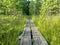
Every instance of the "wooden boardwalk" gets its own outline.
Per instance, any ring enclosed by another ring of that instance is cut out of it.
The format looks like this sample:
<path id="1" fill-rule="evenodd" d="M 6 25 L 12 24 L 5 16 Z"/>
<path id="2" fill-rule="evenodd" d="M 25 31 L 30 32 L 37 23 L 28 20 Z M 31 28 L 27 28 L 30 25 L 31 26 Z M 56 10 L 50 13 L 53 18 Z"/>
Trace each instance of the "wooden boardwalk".
<path id="1" fill-rule="evenodd" d="M 34 23 L 31 23 L 31 27 L 33 38 L 33 45 L 48 45 L 48 44 L 42 35 L 38 30 Z"/>
<path id="2" fill-rule="evenodd" d="M 20 41 L 20 45 L 31 45 L 31 39 L 30 28 L 29 20 L 27 20 L 27 23 L 25 29 L 24 27 L 24 32 L 23 33 Z"/>
<path id="3" fill-rule="evenodd" d="M 34 23 L 30 20 L 27 20 L 26 27 L 25 25 L 24 31 L 21 37 L 20 44 L 18 45 L 48 45 L 47 41 L 46 41 L 42 35 L 38 30 Z"/>

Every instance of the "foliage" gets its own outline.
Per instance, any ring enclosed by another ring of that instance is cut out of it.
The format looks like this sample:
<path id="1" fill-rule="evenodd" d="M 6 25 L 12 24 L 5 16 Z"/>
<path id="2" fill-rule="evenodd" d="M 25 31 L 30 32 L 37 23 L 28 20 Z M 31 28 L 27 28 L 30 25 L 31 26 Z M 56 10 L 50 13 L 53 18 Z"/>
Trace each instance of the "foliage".
<path id="1" fill-rule="evenodd" d="M 11 15 L 13 16 L 7 16 L 1 15 L 0 18 L 0 45 L 18 45 L 18 38 L 21 34 L 23 30 L 26 19 L 25 17 L 21 16 L 17 16 Z"/>
<path id="2" fill-rule="evenodd" d="M 33 16 L 33 18 L 32 18 L 37 26 L 39 30 L 46 39 L 49 44 L 52 45 L 60 45 L 60 17 L 58 16 L 38 16 L 40 17 L 36 16 L 37 17 Z"/>
<path id="3" fill-rule="evenodd" d="M 59 5 L 57 0 L 47 0 L 43 1 L 41 9 L 40 13 L 41 11 L 41 15 L 58 15 L 59 11 Z"/>
<path id="4" fill-rule="evenodd" d="M 60 45 L 60 40 L 59 42 L 60 38 L 60 20 L 59 11 L 60 10 L 59 7 L 60 2 L 59 4 L 58 0 L 44 0 L 40 1 L 42 2 L 41 6 L 40 9 L 41 7 L 40 14 L 39 16 L 33 16 L 32 19 L 35 23 L 37 26 L 39 30 L 46 39 L 49 44 L 50 45 Z"/>
<path id="5" fill-rule="evenodd" d="M 0 0 L 0 14 L 10 15 L 14 14 L 15 16 L 17 13 L 21 13 L 21 9 L 20 2 L 21 4 L 20 0 Z"/>
<path id="6" fill-rule="evenodd" d="M 34 0 L 29 1 L 25 0 L 0 0 L 0 45 L 18 45 L 18 36 L 22 33 L 26 19 L 28 17 L 22 15 L 30 15 L 28 14 L 32 15 L 36 15 L 32 17 L 31 15 L 32 19 L 38 27 L 39 30 L 43 35 L 46 39 L 49 44 L 52 45 L 60 45 L 60 40 L 59 42 L 60 38 L 60 35 L 59 37 L 60 33 L 60 18 L 59 14 L 60 6 L 59 8 L 60 4 L 60 1 L 58 0 L 38 0 L 32 1 Z"/>

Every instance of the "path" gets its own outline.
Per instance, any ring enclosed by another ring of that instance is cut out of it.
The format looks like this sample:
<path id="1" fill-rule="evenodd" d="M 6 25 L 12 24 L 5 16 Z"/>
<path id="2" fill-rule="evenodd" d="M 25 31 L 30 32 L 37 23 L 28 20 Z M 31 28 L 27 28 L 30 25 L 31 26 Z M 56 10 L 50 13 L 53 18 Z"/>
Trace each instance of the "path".
<path id="1" fill-rule="evenodd" d="M 45 39 L 42 35 L 38 30 L 34 23 L 30 20 L 27 20 L 26 27 L 25 25 L 24 32 L 23 32 L 21 37 L 20 44 L 18 45 L 48 45 L 47 41 Z"/>

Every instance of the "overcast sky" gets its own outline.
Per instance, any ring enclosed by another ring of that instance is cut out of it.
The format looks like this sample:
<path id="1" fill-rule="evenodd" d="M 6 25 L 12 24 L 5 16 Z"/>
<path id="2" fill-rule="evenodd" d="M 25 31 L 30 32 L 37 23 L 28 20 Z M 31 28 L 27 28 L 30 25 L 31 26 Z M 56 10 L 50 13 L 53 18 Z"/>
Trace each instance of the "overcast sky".
<path id="1" fill-rule="evenodd" d="M 32 0 L 29 0 L 29 1 L 32 1 Z M 34 2 L 35 0 L 33 0 Z M 28 1 L 28 0 L 27 0 Z"/>

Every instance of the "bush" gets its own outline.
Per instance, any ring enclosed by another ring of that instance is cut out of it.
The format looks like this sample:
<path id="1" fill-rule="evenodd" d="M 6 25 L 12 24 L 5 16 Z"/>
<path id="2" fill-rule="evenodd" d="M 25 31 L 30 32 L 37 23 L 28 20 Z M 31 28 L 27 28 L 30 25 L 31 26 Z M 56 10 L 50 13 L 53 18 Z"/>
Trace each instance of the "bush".
<path id="1" fill-rule="evenodd" d="M 60 45 L 60 41 L 58 40 L 60 40 L 59 36 L 60 38 L 60 17 L 58 16 L 38 16 L 40 17 L 36 16 L 37 17 L 33 16 L 33 18 L 32 18 L 35 23 L 38 27 L 39 30 L 45 38 L 50 45 Z"/>
<path id="2" fill-rule="evenodd" d="M 26 21 L 26 17 L 21 16 L 17 16 L 11 15 L 12 16 L 8 15 L 10 16 L 2 15 L 0 17 L 0 44 L 3 45 L 18 45 L 18 36 L 20 36 L 23 31 L 24 25 Z M 23 17 L 23 18 L 22 19 L 22 17 Z"/>

